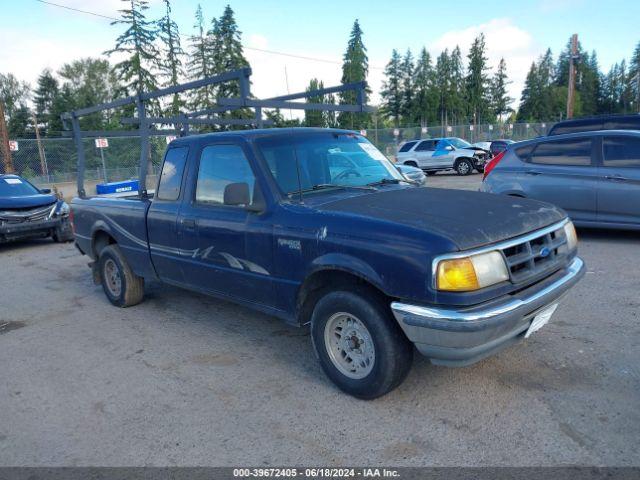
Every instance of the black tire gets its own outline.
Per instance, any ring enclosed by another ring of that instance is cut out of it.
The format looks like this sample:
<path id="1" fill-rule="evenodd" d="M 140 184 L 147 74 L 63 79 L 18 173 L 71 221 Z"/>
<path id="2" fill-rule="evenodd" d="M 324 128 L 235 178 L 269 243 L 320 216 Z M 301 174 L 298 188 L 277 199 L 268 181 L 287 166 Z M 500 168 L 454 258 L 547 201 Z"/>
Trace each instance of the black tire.
<path id="1" fill-rule="evenodd" d="M 429 176 L 432 176 L 436 175 L 437 172 L 435 171 L 426 171 L 425 174 Z"/>
<path id="2" fill-rule="evenodd" d="M 414 161 L 408 161 L 404 162 L 404 165 L 415 167 L 417 168 L 418 166 L 416 162 Z"/>
<path id="3" fill-rule="evenodd" d="M 98 265 L 101 284 L 108 299 L 113 305 L 124 308 L 138 304 L 143 300 L 144 294 L 144 279 L 134 274 L 117 245 L 113 244 L 102 249 L 99 255 Z"/>
<path id="4" fill-rule="evenodd" d="M 483 172 L 484 174 L 484 166 L 477 166 L 476 168 L 477 172 L 482 174 Z"/>
<path id="5" fill-rule="evenodd" d="M 456 162 L 455 167 L 457 174 L 463 176 L 468 175 L 473 172 L 474 167 L 472 163 L 467 159 L 461 159 Z"/>
<path id="6" fill-rule="evenodd" d="M 52 234 L 52 239 L 57 243 L 61 243 L 73 241 L 74 237 L 73 231 L 70 224 L 68 220 L 63 221 L 59 227 L 56 227 Z"/>
<path id="7" fill-rule="evenodd" d="M 311 334 L 314 347 L 322 368 L 326 375 L 343 391 L 355 397 L 368 400 L 382 396 L 399 386 L 406 377 L 411 367 L 413 356 L 413 346 L 406 337 L 391 314 L 388 308 L 373 291 L 363 288 L 351 290 L 331 291 L 322 296 L 315 306 L 311 321 Z M 372 346 L 375 354 L 370 370 L 363 378 L 353 378 L 340 371 L 330 352 L 326 338 L 334 339 L 337 346 L 341 339 L 330 333 L 331 329 L 327 330 L 328 322 L 335 322 L 334 318 L 344 314 L 353 317 L 366 327 L 365 340 L 362 344 L 365 351 Z M 365 345 L 368 339 L 369 345 Z M 329 333 L 325 334 L 326 329 Z"/>

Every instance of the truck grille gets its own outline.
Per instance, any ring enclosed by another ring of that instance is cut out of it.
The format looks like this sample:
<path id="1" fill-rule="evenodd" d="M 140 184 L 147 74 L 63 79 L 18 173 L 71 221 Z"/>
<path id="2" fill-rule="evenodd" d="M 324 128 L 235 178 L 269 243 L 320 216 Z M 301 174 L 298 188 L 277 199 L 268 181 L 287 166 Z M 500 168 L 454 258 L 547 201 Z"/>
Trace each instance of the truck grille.
<path id="1" fill-rule="evenodd" d="M 551 272 L 562 266 L 567 254 L 567 240 L 564 228 L 561 226 L 551 231 L 547 230 L 539 236 L 529 236 L 522 242 L 502 249 L 510 274 L 512 283 L 520 283 L 547 272 Z"/>
<path id="2" fill-rule="evenodd" d="M 56 204 L 43 207 L 39 207 L 32 209 L 27 209 L 11 211 L 5 211 L 0 213 L 0 219 L 3 223 L 10 224 L 17 224 L 27 222 L 39 222 L 48 219 L 55 205 Z"/>

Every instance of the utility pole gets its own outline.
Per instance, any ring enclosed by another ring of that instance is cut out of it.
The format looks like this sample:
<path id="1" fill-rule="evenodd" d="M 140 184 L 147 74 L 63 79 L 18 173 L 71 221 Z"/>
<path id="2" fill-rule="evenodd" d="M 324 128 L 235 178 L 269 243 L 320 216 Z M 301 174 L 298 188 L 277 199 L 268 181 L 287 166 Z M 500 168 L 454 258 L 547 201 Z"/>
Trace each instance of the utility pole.
<path id="1" fill-rule="evenodd" d="M 38 149 L 41 166 L 41 172 L 42 176 L 47 176 L 47 182 L 49 181 L 48 174 L 48 168 L 44 148 L 41 141 L 37 119 L 35 112 L 34 111 L 32 119 L 33 118 L 34 127 Z"/>
<path id="2" fill-rule="evenodd" d="M 566 114 L 566 118 L 569 119 L 573 117 L 575 93 L 576 62 L 577 58 L 577 52 L 578 38 L 577 34 L 573 34 L 571 38 L 571 50 L 569 68 L 569 78 L 567 102 Z"/>
<path id="3" fill-rule="evenodd" d="M 13 173 L 14 171 L 12 160 L 11 152 L 9 144 L 8 132 L 5 117 L 4 106 L 2 102 L 0 102 L 0 142 L 1 144 L 0 149 L 2 153 L 4 165 L 4 173 Z"/>

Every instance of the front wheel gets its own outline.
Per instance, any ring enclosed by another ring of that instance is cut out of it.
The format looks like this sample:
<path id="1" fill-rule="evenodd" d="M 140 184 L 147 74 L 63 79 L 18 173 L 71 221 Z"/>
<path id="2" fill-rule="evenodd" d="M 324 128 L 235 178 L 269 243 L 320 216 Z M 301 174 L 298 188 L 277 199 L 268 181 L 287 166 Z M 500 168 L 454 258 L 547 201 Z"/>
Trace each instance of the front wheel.
<path id="1" fill-rule="evenodd" d="M 339 388 L 349 394 L 362 399 L 372 399 L 382 396 L 399 386 L 406 377 L 411 367 L 413 355 L 413 347 L 401 330 L 382 301 L 372 292 L 364 289 L 353 291 L 335 291 L 327 293 L 317 303 L 312 314 L 311 329 L 313 344 L 324 372 Z"/>
<path id="2" fill-rule="evenodd" d="M 136 275 L 131 269 L 122 253 L 117 245 L 113 244 L 106 247 L 100 252 L 99 259 L 99 270 L 100 278 L 105 294 L 110 302 L 114 305 L 120 307 L 127 307 L 135 305 L 142 301 L 144 294 L 144 279 Z"/>
<path id="3" fill-rule="evenodd" d="M 473 168 L 473 166 L 469 160 L 465 159 L 461 159 L 457 163 L 456 162 L 455 169 L 458 175 L 468 175 L 472 172 Z"/>

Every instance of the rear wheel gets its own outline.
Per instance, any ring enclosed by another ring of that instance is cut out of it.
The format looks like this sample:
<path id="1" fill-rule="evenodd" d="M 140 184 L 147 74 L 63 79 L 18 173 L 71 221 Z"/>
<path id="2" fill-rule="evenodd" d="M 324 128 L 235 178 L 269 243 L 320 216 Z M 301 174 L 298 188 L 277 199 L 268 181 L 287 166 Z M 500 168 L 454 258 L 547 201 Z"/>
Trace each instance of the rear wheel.
<path id="1" fill-rule="evenodd" d="M 135 305 L 142 301 L 144 294 L 144 279 L 134 274 L 117 245 L 113 244 L 106 247 L 100 252 L 99 259 L 99 267 L 100 279 L 105 293 L 110 302 L 114 305 L 120 307 L 127 307 Z"/>
<path id="2" fill-rule="evenodd" d="M 458 175 L 468 175 L 472 172 L 473 168 L 473 166 L 469 160 L 467 159 L 459 159 L 455 165 L 455 169 Z"/>
<path id="3" fill-rule="evenodd" d="M 352 291 L 334 291 L 326 294 L 317 302 L 312 315 L 311 328 L 313 344 L 324 372 L 339 388 L 349 394 L 362 399 L 372 399 L 382 396 L 399 386 L 406 377 L 411 367 L 413 355 L 413 346 L 404 335 L 384 304 L 373 292 L 363 288 Z"/>

